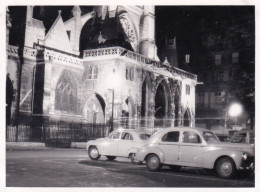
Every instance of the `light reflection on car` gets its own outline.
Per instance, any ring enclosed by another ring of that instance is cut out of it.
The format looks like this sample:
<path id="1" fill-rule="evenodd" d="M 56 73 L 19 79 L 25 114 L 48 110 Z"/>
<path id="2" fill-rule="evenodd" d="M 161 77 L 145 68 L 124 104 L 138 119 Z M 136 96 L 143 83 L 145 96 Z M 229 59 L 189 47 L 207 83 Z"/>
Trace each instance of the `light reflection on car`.
<path id="1" fill-rule="evenodd" d="M 214 169 L 220 177 L 227 178 L 232 178 L 238 170 L 247 169 L 254 170 L 254 146 L 246 144 L 239 144 L 220 142 L 216 135 L 212 132 L 206 129 L 186 127 L 175 127 L 161 130 L 154 134 L 149 140 L 145 146 L 138 150 L 135 157 L 136 161 L 145 161 L 147 168 L 151 171 L 159 171 L 162 165 L 168 165 L 173 170 L 178 170 L 183 166 L 203 168 L 210 169 Z"/>
<path id="2" fill-rule="evenodd" d="M 132 162 L 137 163 L 139 163 L 134 161 L 135 154 L 138 148 L 139 148 L 144 145 L 147 140 L 148 140 L 150 136 L 151 135 L 143 131 L 131 129 L 118 129 L 112 132 L 111 132 L 109 136 L 105 138 L 100 138 L 95 140 L 91 140 L 87 142 L 86 149 L 88 152 L 89 157 L 93 160 L 97 160 L 102 156 L 100 155 L 106 156 L 109 160 L 113 160 L 117 157 L 125 157 L 130 158 Z"/>

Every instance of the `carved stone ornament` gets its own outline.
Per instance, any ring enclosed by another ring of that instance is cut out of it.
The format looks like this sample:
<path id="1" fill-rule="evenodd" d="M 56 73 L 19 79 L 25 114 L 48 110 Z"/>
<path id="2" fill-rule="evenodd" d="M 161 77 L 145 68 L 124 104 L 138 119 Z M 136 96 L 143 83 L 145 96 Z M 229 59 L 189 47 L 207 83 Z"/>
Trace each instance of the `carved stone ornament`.
<path id="1" fill-rule="evenodd" d="M 124 31 L 126 36 L 126 40 L 130 43 L 133 49 L 136 50 L 137 42 L 137 38 L 135 33 L 134 26 L 131 20 L 128 16 L 127 13 L 121 13 L 118 17 L 119 20 Z"/>

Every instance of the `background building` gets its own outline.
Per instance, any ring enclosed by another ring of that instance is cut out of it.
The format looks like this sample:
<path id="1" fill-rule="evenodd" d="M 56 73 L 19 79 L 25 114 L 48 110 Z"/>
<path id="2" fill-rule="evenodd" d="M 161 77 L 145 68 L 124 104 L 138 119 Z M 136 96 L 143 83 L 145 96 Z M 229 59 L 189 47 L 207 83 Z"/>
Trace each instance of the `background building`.
<path id="1" fill-rule="evenodd" d="M 7 98 L 11 98 L 12 103 L 7 105 L 10 119 L 8 123 L 11 129 L 16 124 L 16 139 L 22 134 L 22 130 L 29 127 L 30 132 L 28 137 L 37 140 L 52 134 L 51 130 L 69 128 L 71 131 L 80 124 L 81 129 L 96 131 L 99 127 L 123 125 L 127 127 L 135 127 L 174 126 L 178 125 L 193 126 L 195 122 L 195 87 L 197 83 L 197 76 L 176 67 L 178 65 L 170 65 L 166 60 L 161 63 L 157 55 L 157 48 L 155 40 L 155 17 L 154 6 L 128 6 L 62 7 L 16 7 L 9 7 L 10 17 L 7 13 L 7 30 L 10 34 L 10 39 L 7 43 L 7 53 L 8 57 L 7 70 L 8 87 Z M 45 19 L 56 13 L 55 19 Z M 66 125 L 74 123 L 75 127 Z M 60 8 L 65 14 L 61 11 L 56 11 Z"/>
<path id="2" fill-rule="evenodd" d="M 255 106 L 254 92 L 255 90 L 255 10 L 254 6 L 162 6 L 155 9 L 158 17 L 156 28 L 158 34 L 157 39 L 158 50 L 163 50 L 165 39 L 173 39 L 176 44 L 177 50 L 178 67 L 187 71 L 193 72 L 198 75 L 198 81 L 204 83 L 197 86 L 196 93 L 196 126 L 200 126 L 217 131 L 221 133 L 226 133 L 224 129 L 241 128 L 254 128 Z M 240 103 L 243 112 L 235 117 L 230 115 L 229 111 L 233 103 Z M 161 58 L 164 53 L 159 51 L 159 57 Z"/>

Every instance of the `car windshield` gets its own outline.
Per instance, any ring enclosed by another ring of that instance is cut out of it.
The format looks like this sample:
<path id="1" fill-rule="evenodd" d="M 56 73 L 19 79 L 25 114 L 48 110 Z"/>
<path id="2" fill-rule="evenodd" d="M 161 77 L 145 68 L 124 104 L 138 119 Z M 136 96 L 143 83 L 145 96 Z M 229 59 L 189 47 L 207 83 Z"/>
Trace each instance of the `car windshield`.
<path id="1" fill-rule="evenodd" d="M 214 133 L 206 131 L 204 131 L 202 132 L 204 139 L 208 142 L 220 142 L 216 135 Z"/>
<path id="2" fill-rule="evenodd" d="M 140 139 L 145 140 L 149 139 L 151 135 L 147 134 L 141 134 L 139 135 Z"/>

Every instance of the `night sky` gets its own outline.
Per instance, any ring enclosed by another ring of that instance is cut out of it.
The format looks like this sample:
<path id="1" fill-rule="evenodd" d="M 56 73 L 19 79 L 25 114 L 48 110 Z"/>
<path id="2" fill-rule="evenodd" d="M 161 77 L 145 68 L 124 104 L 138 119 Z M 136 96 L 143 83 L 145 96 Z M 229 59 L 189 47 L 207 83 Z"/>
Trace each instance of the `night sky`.
<path id="1" fill-rule="evenodd" d="M 176 37 L 176 40 L 178 55 L 190 52 L 194 55 L 199 54 L 199 52 L 204 49 L 202 43 L 205 38 L 205 36 L 211 33 L 221 33 L 235 25 L 237 25 L 242 28 L 246 28 L 248 34 L 254 36 L 254 6 L 156 6 L 155 10 L 156 20 L 156 42 L 158 49 L 159 54 L 165 43 L 165 37 Z M 71 11 L 73 7 L 71 6 L 47 6 L 42 9 L 38 6 L 35 6 L 34 13 L 34 18 L 44 21 L 44 24 L 47 32 L 58 15 L 58 10 L 62 10 L 62 17 L 64 21 L 68 20 L 72 15 Z M 24 14 L 25 8 L 19 7 L 9 7 L 12 20 L 13 28 L 10 35 L 10 44 L 17 44 L 17 33 L 14 32 L 19 24 L 21 24 L 21 14 Z M 82 15 L 92 10 L 92 6 L 81 6 Z"/>

